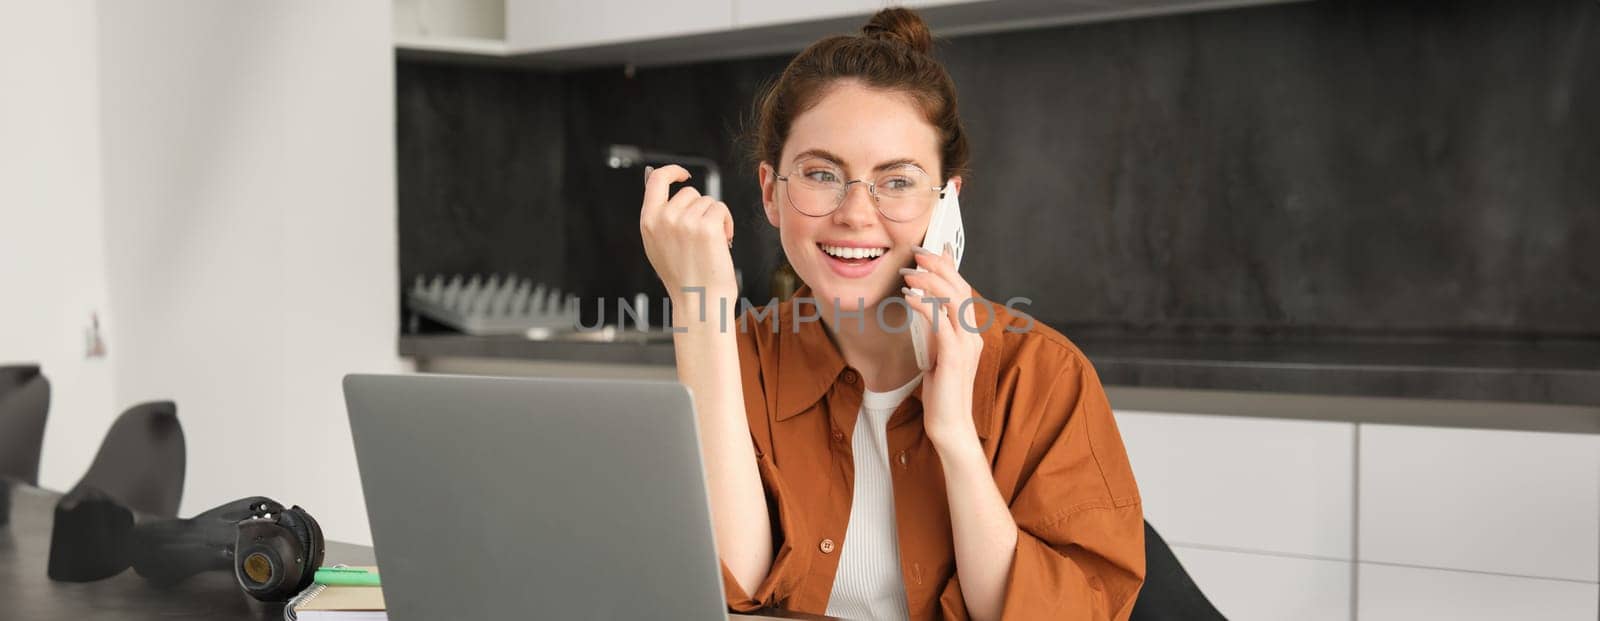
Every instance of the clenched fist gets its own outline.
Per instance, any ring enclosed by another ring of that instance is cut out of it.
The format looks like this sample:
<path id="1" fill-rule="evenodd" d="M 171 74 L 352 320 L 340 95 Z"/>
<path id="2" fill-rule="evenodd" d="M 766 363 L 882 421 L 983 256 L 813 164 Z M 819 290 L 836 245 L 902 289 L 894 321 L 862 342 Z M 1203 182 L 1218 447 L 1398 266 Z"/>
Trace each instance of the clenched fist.
<path id="1" fill-rule="evenodd" d="M 703 196 L 693 187 L 684 187 L 668 199 L 670 183 L 686 181 L 692 175 L 679 165 L 669 165 L 661 168 L 647 171 L 640 217 L 640 231 L 647 256 L 676 306 L 683 304 L 689 288 L 702 287 L 707 300 L 732 299 L 737 295 L 737 286 L 730 249 L 734 232 L 733 220 L 728 206 L 715 197 Z"/>

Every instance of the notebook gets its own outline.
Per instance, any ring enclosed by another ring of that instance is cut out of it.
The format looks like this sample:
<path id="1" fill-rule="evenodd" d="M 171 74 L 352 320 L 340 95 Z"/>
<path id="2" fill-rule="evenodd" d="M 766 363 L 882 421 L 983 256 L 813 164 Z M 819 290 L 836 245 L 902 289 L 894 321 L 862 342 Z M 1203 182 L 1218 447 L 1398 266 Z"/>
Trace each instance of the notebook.
<path id="1" fill-rule="evenodd" d="M 386 608 L 381 588 L 360 586 L 332 586 L 320 584 L 313 584 L 289 601 L 284 608 L 284 618 L 288 621 L 387 621 Z"/>

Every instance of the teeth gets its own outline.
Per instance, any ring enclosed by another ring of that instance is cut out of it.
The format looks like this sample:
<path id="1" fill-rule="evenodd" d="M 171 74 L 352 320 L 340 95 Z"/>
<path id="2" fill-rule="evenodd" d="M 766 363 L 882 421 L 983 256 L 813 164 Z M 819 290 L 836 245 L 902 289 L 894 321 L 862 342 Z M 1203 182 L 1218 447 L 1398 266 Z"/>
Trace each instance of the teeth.
<path id="1" fill-rule="evenodd" d="M 870 248 L 842 247 L 823 244 L 818 245 L 828 254 L 839 258 L 850 259 L 876 258 L 882 255 L 886 252 L 887 248 Z"/>

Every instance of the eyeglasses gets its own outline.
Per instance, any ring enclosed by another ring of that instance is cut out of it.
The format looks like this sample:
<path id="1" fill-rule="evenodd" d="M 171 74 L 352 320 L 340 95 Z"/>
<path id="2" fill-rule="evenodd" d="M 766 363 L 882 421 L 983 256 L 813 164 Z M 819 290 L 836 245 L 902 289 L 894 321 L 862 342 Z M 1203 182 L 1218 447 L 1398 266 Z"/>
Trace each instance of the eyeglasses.
<path id="1" fill-rule="evenodd" d="M 790 175 L 777 175 L 776 180 L 786 182 L 786 195 L 797 212 L 814 217 L 827 216 L 840 208 L 852 184 L 865 183 L 879 213 L 888 220 L 899 222 L 915 220 L 929 210 L 942 195 L 945 185 L 935 186 L 927 173 L 915 165 L 903 164 L 882 171 L 870 182 L 863 179 L 846 180 L 842 169 L 830 160 L 815 158 L 799 160 Z"/>

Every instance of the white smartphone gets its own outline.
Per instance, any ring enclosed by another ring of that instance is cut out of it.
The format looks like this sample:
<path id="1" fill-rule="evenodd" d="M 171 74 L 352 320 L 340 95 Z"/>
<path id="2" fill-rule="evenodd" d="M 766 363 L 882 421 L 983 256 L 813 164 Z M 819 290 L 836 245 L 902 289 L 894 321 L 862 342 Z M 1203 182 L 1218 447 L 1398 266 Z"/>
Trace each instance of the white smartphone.
<path id="1" fill-rule="evenodd" d="M 964 233 L 957 192 L 953 186 L 945 190 L 943 196 L 933 211 L 922 247 L 936 253 L 942 253 L 946 242 L 952 246 L 954 253 L 954 262 L 959 268 L 964 252 Z M 932 367 L 931 337 L 928 333 L 930 326 L 923 316 L 913 312 L 911 319 L 911 334 L 918 366 L 924 372 Z M 950 305 L 958 306 L 962 300 L 951 300 Z M 955 312 L 956 308 L 950 308 L 949 312 Z"/>

